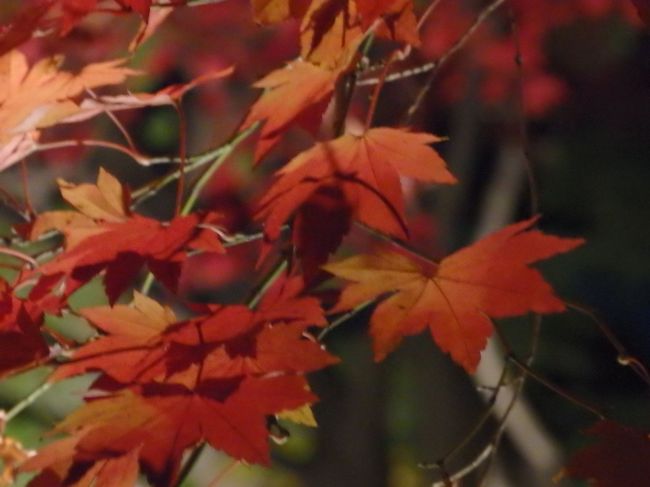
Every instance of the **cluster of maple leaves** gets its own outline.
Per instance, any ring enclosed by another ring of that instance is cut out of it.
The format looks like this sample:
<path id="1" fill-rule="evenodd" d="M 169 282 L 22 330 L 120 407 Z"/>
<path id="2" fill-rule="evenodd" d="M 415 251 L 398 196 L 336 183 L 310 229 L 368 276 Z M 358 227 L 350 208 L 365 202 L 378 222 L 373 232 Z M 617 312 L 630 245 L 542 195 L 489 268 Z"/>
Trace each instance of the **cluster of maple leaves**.
<path id="1" fill-rule="evenodd" d="M 299 58 L 262 78 L 254 87 L 264 90 L 239 126 L 239 133 L 259 132 L 254 159 L 259 164 L 292 128 L 298 126 L 322 138 L 278 169 L 254 216 L 264 231 L 259 261 L 279 260 L 256 297 L 241 305 L 197 304 L 179 298 L 191 317 L 179 320 L 170 308 L 135 290 L 130 304 L 116 304 L 146 270 L 173 295 L 178 295 L 179 277 L 189 256 L 198 253 L 226 253 L 231 238 L 222 227 L 223 215 L 179 205 L 172 219 L 161 221 L 135 213 L 131 191 L 103 169 L 94 184 L 57 183 L 70 210 L 43 212 L 14 227 L 18 242 L 43 240 L 54 231 L 64 235 L 64 245 L 42 262 L 7 246 L 2 252 L 25 261 L 12 279 L 0 282 L 0 377 L 44 364 L 55 366 L 50 382 L 90 372 L 99 373 L 85 404 L 62 421 L 54 431 L 64 436 L 20 462 L 19 470 L 39 472 L 29 485 L 132 486 L 141 470 L 155 486 L 176 485 L 185 452 L 205 442 L 243 462 L 269 464 L 269 424 L 274 416 L 312 425 L 311 405 L 317 400 L 304 375 L 338 362 L 314 336 L 314 331 L 329 325 L 328 317 L 376 302 L 369 325 L 375 358 L 380 361 L 396 348 L 403 337 L 428 329 L 435 343 L 469 373 L 474 372 L 493 329 L 491 318 L 561 312 L 566 307 L 532 264 L 582 245 L 582 240 L 550 236 L 536 229 L 537 217 L 515 223 L 435 263 L 398 245 L 409 237 L 402 182 L 405 177 L 429 184 L 452 185 L 457 181 L 432 145 L 443 139 L 404 127 L 372 127 L 372 107 L 364 127 L 345 129 L 345 102 L 360 67 L 364 45 L 377 38 L 412 51 L 421 46 L 421 28 L 413 0 L 252 0 L 252 16 L 260 25 L 292 21 L 299 25 Z M 228 76 L 232 69 L 210 71 L 186 85 L 172 86 L 152 94 L 96 96 L 92 89 L 120 85 L 136 73 L 122 59 L 88 65 L 77 75 L 60 69 L 60 59 L 42 59 L 31 66 L 18 48 L 38 32 L 65 35 L 93 11 L 136 12 L 147 22 L 152 0 L 33 0 L 18 8 L 12 22 L 0 30 L 0 170 L 11 167 L 39 149 L 40 134 L 50 126 L 83 121 L 104 113 L 165 104 L 179 107 L 184 93 L 200 84 Z M 96 331 L 96 338 L 79 345 L 44 325 L 45 316 L 71 312 L 68 300 L 77 290 L 99 276 L 110 304 L 77 311 Z M 593 469 L 594 457 L 608 456 L 616 443 L 634 437 L 643 453 L 648 451 L 648 437 L 608 421 L 593 428 L 607 443 L 580 453 L 566 469 L 570 475 L 596 479 L 600 486 L 617 485 L 617 467 Z M 393 241 L 377 252 L 329 261 L 354 224 Z M 348 282 L 335 303 L 326 310 L 314 289 L 332 275 Z M 334 134 L 322 136 L 328 108 L 333 111 Z M 183 181 L 187 155 L 181 154 L 176 176 Z M 648 19 L 648 4 L 634 1 L 642 18 Z M 131 150 L 135 161 L 145 165 L 149 159 Z M 275 252 L 289 242 L 292 253 Z M 192 2 L 165 2 L 166 7 Z M 142 30 L 138 42 L 151 33 Z"/>

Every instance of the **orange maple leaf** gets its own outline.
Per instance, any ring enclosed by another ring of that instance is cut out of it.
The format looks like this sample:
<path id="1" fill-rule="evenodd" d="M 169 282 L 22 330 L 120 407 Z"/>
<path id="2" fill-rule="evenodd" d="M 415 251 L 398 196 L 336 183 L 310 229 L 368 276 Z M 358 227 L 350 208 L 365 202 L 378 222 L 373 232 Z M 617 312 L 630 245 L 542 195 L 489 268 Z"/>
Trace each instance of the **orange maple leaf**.
<path id="1" fill-rule="evenodd" d="M 356 256 L 340 262 L 326 265 L 324 269 L 337 276 L 355 282 L 344 289 L 334 311 L 340 311 L 352 308 L 368 300 L 390 293 L 392 294 L 377 306 L 371 318 L 370 331 L 376 360 L 381 360 L 398 345 L 403 336 L 418 333 L 428 326 L 435 342 L 469 373 L 474 372 L 480 360 L 480 355 L 493 331 L 490 319 L 517 316 L 530 312 L 549 313 L 564 311 L 565 306 L 537 270 L 530 268 L 529 264 L 575 248 L 583 243 L 583 239 L 565 239 L 529 229 L 538 218 L 532 218 L 509 226 L 445 258 L 438 265 L 424 259 L 388 251 L 377 254 Z"/>
<path id="2" fill-rule="evenodd" d="M 242 126 L 242 130 L 258 122 L 263 122 L 260 138 L 255 153 L 255 161 L 259 162 L 279 140 L 287 129 L 295 123 L 299 123 L 307 129 L 313 132 L 318 128 L 322 114 L 331 98 L 335 84 L 340 72 L 336 70 L 328 70 L 303 61 L 296 61 L 283 68 L 272 72 L 254 85 L 258 88 L 262 88 L 266 90 L 251 108 Z"/>
<path id="3" fill-rule="evenodd" d="M 60 230 L 66 237 L 66 250 L 39 268 L 39 272 L 46 276 L 60 275 L 70 277 L 66 291 L 69 293 L 101 271 L 106 270 L 104 282 L 109 300 L 112 304 L 145 264 L 169 289 L 176 289 L 182 265 L 189 249 L 210 252 L 225 252 L 218 236 L 210 228 L 221 218 L 216 213 L 196 214 L 176 217 L 167 223 L 132 213 L 129 207 L 130 195 L 127 188 L 121 185 L 117 179 L 102 169 L 99 174 L 97 184 L 86 184 L 76 185 L 59 180 L 62 196 L 78 211 L 48 212 L 38 217 L 31 228 L 26 230 L 32 239 L 50 229 Z"/>
<path id="4" fill-rule="evenodd" d="M 420 44 L 417 28 L 417 21 L 413 11 L 412 0 L 365 1 L 345 0 L 314 0 L 304 15 L 301 26 L 301 54 L 304 59 L 323 66 L 331 66 L 337 63 L 346 51 L 355 50 L 365 33 L 372 27 L 377 36 L 416 46 Z"/>
<path id="5" fill-rule="evenodd" d="M 78 75 L 58 70 L 63 58 L 57 57 L 43 59 L 30 68 L 24 55 L 18 51 L 11 51 L 0 58 L 0 145 L 8 142 L 13 137 L 56 124 L 59 121 L 77 112 L 80 106 L 72 99 L 82 94 L 88 89 L 123 83 L 127 77 L 138 73 L 123 66 L 125 60 L 116 60 L 86 65 Z"/>
<path id="6" fill-rule="evenodd" d="M 293 18 L 302 18 L 308 7 L 311 0 L 252 0 L 252 3 L 255 21 L 264 24 L 271 24 L 281 22 Z"/>
<path id="7" fill-rule="evenodd" d="M 269 463 L 267 416 L 309 405 L 316 401 L 316 396 L 310 392 L 304 374 L 338 362 L 318 342 L 305 336 L 308 327 L 327 323 L 316 298 L 298 296 L 301 289 L 289 281 L 283 288 L 271 291 L 254 311 L 244 306 L 204 305 L 206 315 L 177 323 L 172 312 L 146 296 L 136 294 L 132 306 L 86 308 L 80 313 L 105 334 L 77 349 L 67 362 L 57 369 L 55 380 L 91 371 L 103 372 L 93 387 L 111 396 L 92 400 L 65 420 L 57 429 L 73 435 L 73 439 L 61 440 L 66 464 L 58 465 L 61 456 L 54 457 L 46 452 L 32 460 L 30 469 L 47 468 L 52 473 L 87 468 L 91 464 L 139 449 L 138 458 L 155 485 L 173 485 L 185 450 L 203 440 L 236 458 L 259 463 Z"/>
<path id="8" fill-rule="evenodd" d="M 294 241 L 300 254 L 315 248 L 322 248 L 314 255 L 318 265 L 339 244 L 341 235 L 347 233 L 350 217 L 387 234 L 402 238 L 407 236 L 400 176 L 406 176 L 428 183 L 450 184 L 456 181 L 437 152 L 426 144 L 442 140 L 433 135 L 392 128 L 374 128 L 359 136 L 348 134 L 332 141 L 319 143 L 297 156 L 278 172 L 277 180 L 261 201 L 257 217 L 264 220 L 266 238 L 271 241 L 276 239 L 283 224 L 296 212 L 298 224 L 294 229 Z M 322 214 L 330 212 L 340 217 L 333 223 L 337 228 L 324 228 Z"/>

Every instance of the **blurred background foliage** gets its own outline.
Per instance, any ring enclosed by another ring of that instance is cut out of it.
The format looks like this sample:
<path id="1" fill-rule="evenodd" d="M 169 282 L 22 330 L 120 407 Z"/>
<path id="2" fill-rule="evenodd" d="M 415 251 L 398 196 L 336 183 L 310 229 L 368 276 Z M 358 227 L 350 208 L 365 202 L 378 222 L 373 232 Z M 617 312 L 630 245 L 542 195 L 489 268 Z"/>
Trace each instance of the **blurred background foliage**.
<path id="1" fill-rule="evenodd" d="M 410 197 L 412 244 L 427 255 L 441 257 L 490 229 L 527 216 L 530 210 L 523 154 L 525 150 L 536 175 L 544 231 L 587 238 L 585 247 L 542 266 L 545 274 L 564 298 L 595 308 L 633 355 L 650 363 L 650 190 L 650 36 L 612 2 L 567 0 L 565 4 L 577 5 L 577 15 L 554 23 L 546 18 L 543 32 L 535 37 L 527 30 L 540 23 L 538 5 L 558 3 L 548 0 L 516 4 L 523 68 L 517 69 L 507 7 L 493 19 L 440 74 L 414 124 L 450 139 L 438 147 L 461 182 L 457 187 L 433 190 L 404 183 Z M 409 338 L 384 364 L 373 364 L 366 331 L 368 310 L 331 334 L 327 345 L 344 360 L 341 365 L 313 376 L 313 387 L 322 400 L 315 408 L 318 430 L 289 426 L 291 440 L 275 449 L 273 470 L 239 466 L 216 452 L 206 451 L 187 485 L 206 486 L 217 471 L 229 469 L 219 486 L 363 486 L 420 487 L 440 478 L 436 472 L 417 468 L 418 462 L 435 461 L 461 441 L 485 408 L 475 384 L 424 336 Z M 134 64 L 146 72 L 129 86 L 134 91 L 152 91 L 172 83 L 189 81 L 208 69 L 236 65 L 233 78 L 199 88 L 185 99 L 191 154 L 219 145 L 235 130 L 256 95 L 249 84 L 296 55 L 297 26 L 289 23 L 272 28 L 254 26 L 247 2 L 231 0 L 217 5 L 177 10 L 135 55 Z M 544 318 L 535 369 L 554 383 L 601 407 L 628 424 L 650 427 L 648 394 L 632 373 L 616 363 L 616 354 L 589 319 L 574 312 Z M 142 168 L 121 155 L 103 150 L 65 149 L 29 157 L 29 189 L 37 211 L 64 206 L 53 181 L 59 176 L 75 182 L 93 181 L 101 165 L 135 188 L 165 173 L 166 168 Z M 202 199 L 202 206 L 224 211 L 229 231 L 257 231 L 251 217 L 256 199 L 269 183 L 272 170 L 311 141 L 309 135 L 297 131 L 258 169 L 251 171 L 252 145 L 245 146 L 218 172 Z M 31 59 L 63 51 L 69 68 L 121 55 L 138 25 L 138 19 L 92 15 L 66 38 L 33 41 L 24 49 Z M 224 256 L 197 256 L 183 272 L 183 290 L 196 299 L 238 302 L 255 283 L 256 246 L 250 244 Z M 541 430 L 560 459 L 585 442 L 579 433 L 593 418 L 535 382 L 528 381 L 524 394 L 539 422 L 530 441 Z M 33 448 L 58 420 L 80 402 L 91 377 L 60 382 L 7 426 L 7 433 Z M 172 108 L 157 108 L 118 114 L 143 154 L 168 155 L 178 152 L 178 120 Z M 491 485 L 548 485 L 562 463 L 541 466 L 506 433 Z M 455 33 L 482 2 L 461 2 L 465 11 L 445 1 L 424 31 L 421 62 L 444 53 Z M 377 123 L 396 126 L 424 80 L 412 76 L 386 86 L 381 95 Z M 0 383 L 0 407 L 7 409 L 38 387 L 49 371 L 40 368 Z M 54 128 L 45 133 L 49 141 L 88 137 L 120 140 L 109 119 L 95 123 Z M 503 326 L 515 349 L 524 352 L 531 337 L 528 319 L 504 321 Z M 172 187 L 149 201 L 142 210 L 163 219 L 171 214 L 174 196 Z M 489 425 L 451 462 L 450 471 L 476 456 L 490 431 Z M 66 328 L 82 341 L 89 333 L 82 320 L 71 316 L 49 319 L 49 326 Z M 80 307 L 107 303 L 96 281 L 79 292 L 74 305 Z M 19 200 L 22 196 L 18 166 L 0 174 L 1 188 Z M 370 91 L 358 89 L 349 124 L 364 113 Z M 19 218 L 5 205 L 0 214 L 4 238 Z M 357 249 L 378 244 L 353 232 L 344 245 Z M 522 140 L 518 86 L 523 82 L 526 136 Z M 381 57 L 391 46 L 377 45 L 371 56 Z M 165 299 L 164 290 L 155 288 L 156 296 Z"/>

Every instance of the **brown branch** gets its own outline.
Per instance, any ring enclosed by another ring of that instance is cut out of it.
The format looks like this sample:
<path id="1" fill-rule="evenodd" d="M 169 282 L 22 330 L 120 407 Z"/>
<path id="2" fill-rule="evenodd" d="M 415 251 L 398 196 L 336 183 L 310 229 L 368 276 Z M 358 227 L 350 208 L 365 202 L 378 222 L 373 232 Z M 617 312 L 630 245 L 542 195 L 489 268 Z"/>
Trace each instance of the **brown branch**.
<path id="1" fill-rule="evenodd" d="M 514 60 L 517 71 L 517 99 L 519 115 L 519 130 L 524 162 L 528 181 L 530 213 L 533 216 L 539 214 L 539 188 L 530 151 L 529 140 L 526 118 L 524 86 L 524 74 L 523 59 L 519 29 L 514 11 L 511 5 L 508 8 L 512 35 L 514 41 L 515 51 Z"/>
<path id="2" fill-rule="evenodd" d="M 28 255 L 22 252 L 12 249 L 4 247 L 0 247 L 0 254 L 7 255 L 21 260 L 28 264 L 33 268 L 39 267 L 38 263 L 35 259 Z"/>
<path id="3" fill-rule="evenodd" d="M 392 63 L 397 57 L 399 52 L 395 50 L 389 57 L 385 65 L 381 75 L 372 96 L 370 106 L 368 110 L 366 119 L 365 124 L 365 130 L 369 129 L 372 125 L 373 118 L 375 113 L 379 97 L 382 89 L 384 85 L 385 79 Z"/>
<path id="4" fill-rule="evenodd" d="M 609 326 L 601 319 L 597 315 L 593 310 L 575 303 L 565 302 L 565 304 L 568 308 L 576 311 L 584 315 L 597 325 L 598 330 L 607 340 L 617 352 L 617 362 L 623 366 L 629 366 L 646 384 L 650 386 L 650 375 L 645 365 L 637 358 L 630 354 L 626 348 L 611 330 Z"/>
<path id="5" fill-rule="evenodd" d="M 484 9 L 478 16 L 474 22 L 463 35 L 449 50 L 440 57 L 436 63 L 432 66 L 431 71 L 425 83 L 417 95 L 414 102 L 409 108 L 405 117 L 408 124 L 421 106 L 433 83 L 437 77 L 440 68 L 446 64 L 456 53 L 462 49 L 471 38 L 476 31 L 498 8 L 505 3 L 505 0 L 495 0 Z"/>
<path id="6" fill-rule="evenodd" d="M 179 175 L 178 178 L 175 207 L 175 216 L 178 216 L 181 212 L 185 186 L 185 170 L 187 162 L 187 120 L 182 105 L 182 101 L 179 100 L 175 105 L 176 110 L 179 122 L 179 151 L 180 165 L 178 171 Z"/>
<path id="7" fill-rule="evenodd" d="M 507 360 L 517 366 L 523 372 L 530 377 L 565 399 L 583 409 L 595 415 L 600 419 L 606 419 L 606 415 L 597 408 L 578 398 L 551 382 L 534 371 L 525 363 L 516 356 L 513 350 L 499 326 L 493 323 L 496 335 L 501 343 L 506 353 Z"/>

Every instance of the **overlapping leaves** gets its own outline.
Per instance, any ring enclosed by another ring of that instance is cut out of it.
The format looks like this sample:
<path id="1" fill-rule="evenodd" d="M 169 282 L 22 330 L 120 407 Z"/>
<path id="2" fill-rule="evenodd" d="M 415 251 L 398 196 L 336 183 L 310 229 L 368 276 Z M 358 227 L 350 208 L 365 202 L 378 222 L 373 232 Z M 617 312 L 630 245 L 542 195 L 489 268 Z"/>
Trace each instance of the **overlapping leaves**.
<path id="1" fill-rule="evenodd" d="M 46 212 L 38 217 L 29 232 L 31 238 L 35 238 L 47 230 L 57 229 L 67 236 L 67 249 L 38 270 L 45 276 L 61 276 L 71 292 L 100 272 L 105 271 L 104 284 L 110 301 L 114 302 L 126 288 L 137 276 L 144 264 L 163 283 L 171 289 L 176 289 L 182 265 L 191 249 L 209 252 L 224 252 L 217 234 L 211 229 L 219 220 L 219 216 L 213 213 L 202 215 L 177 216 L 169 222 L 162 222 L 133 213 L 129 208 L 130 194 L 115 178 L 101 169 L 96 185 L 86 184 L 76 185 L 60 180 L 59 184 L 63 198 L 74 207 L 77 211 Z"/>
<path id="2" fill-rule="evenodd" d="M 282 226 L 291 216 L 295 214 L 294 239 L 299 255 L 305 257 L 308 271 L 321 264 L 338 245 L 342 237 L 348 230 L 352 219 L 392 236 L 406 239 L 407 233 L 404 214 L 404 205 L 400 177 L 404 176 L 428 183 L 451 184 L 456 181 L 437 152 L 427 145 L 441 139 L 432 135 L 391 128 L 374 128 L 359 136 L 348 134 L 329 142 L 320 143 L 297 156 L 279 171 L 277 179 L 261 201 L 258 217 L 264 221 L 267 240 L 276 240 Z"/>
<path id="3" fill-rule="evenodd" d="M 54 478 L 66 486 L 73 476 L 92 475 L 105 462 L 118 462 L 121 470 L 129 470 L 137 458 L 155 485 L 174 485 L 184 450 L 204 441 L 236 458 L 258 463 L 269 463 L 266 417 L 311 404 L 317 399 L 309 390 L 304 374 L 335 363 L 336 359 L 306 334 L 309 327 L 326 323 L 316 299 L 296 296 L 294 286 L 270 296 L 255 312 L 243 306 L 206 306 L 202 316 L 178 322 L 171 310 L 142 295 L 136 294 L 133 304 L 84 309 L 82 313 L 103 335 L 81 347 L 57 370 L 56 379 L 95 370 L 102 372 L 94 387 L 105 395 L 90 401 L 56 428 L 70 435 L 23 466 L 26 470 L 43 470 L 40 479 Z"/>

